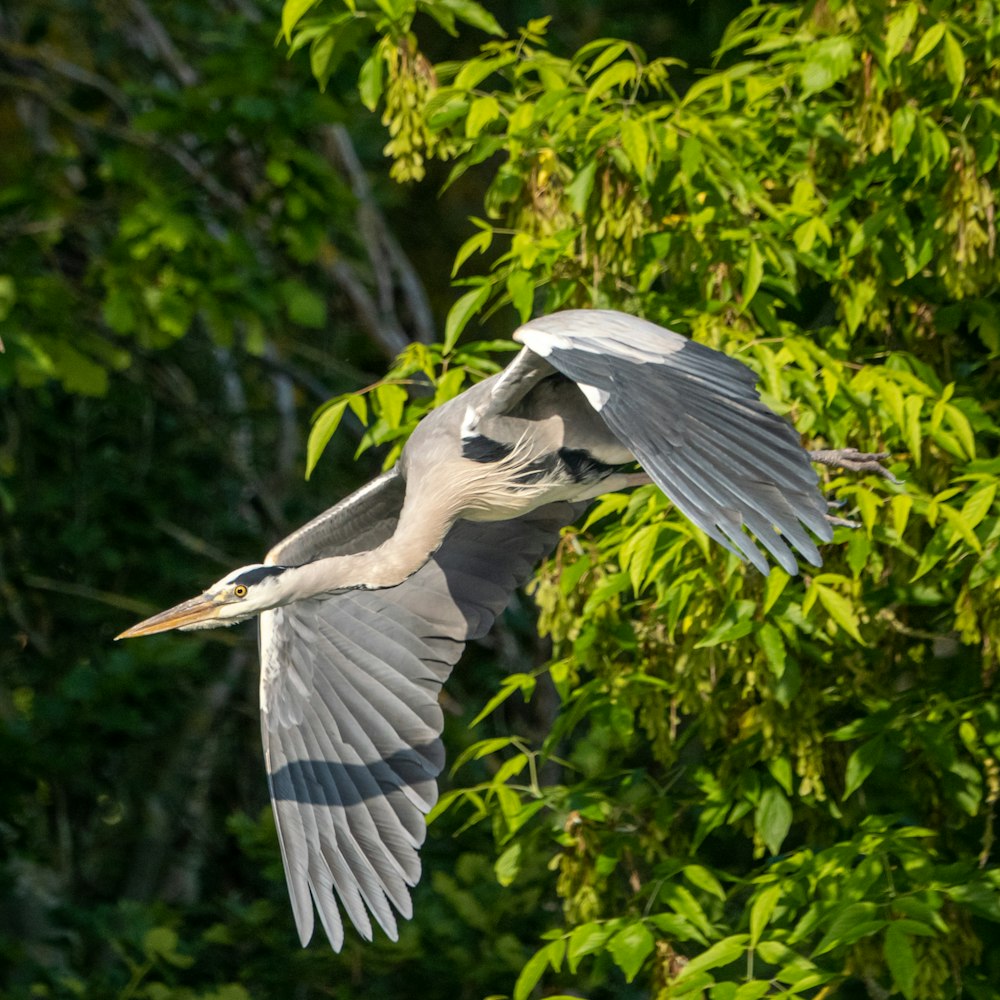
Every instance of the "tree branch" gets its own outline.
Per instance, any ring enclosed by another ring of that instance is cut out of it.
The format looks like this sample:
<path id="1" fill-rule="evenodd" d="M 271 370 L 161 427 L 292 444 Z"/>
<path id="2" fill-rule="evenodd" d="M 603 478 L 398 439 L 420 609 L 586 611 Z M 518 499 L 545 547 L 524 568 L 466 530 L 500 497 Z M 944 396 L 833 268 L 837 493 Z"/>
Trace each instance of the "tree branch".
<path id="1" fill-rule="evenodd" d="M 324 145 L 327 157 L 344 173 L 358 202 L 358 227 L 371 263 L 379 293 L 379 309 L 384 322 L 390 318 L 402 330 L 395 304 L 397 287 L 402 296 L 414 328 L 415 339 L 425 343 L 434 342 L 437 338 L 433 315 L 422 283 L 415 269 L 389 228 L 373 197 L 368 179 L 346 127 L 338 124 L 326 127 L 323 131 Z"/>

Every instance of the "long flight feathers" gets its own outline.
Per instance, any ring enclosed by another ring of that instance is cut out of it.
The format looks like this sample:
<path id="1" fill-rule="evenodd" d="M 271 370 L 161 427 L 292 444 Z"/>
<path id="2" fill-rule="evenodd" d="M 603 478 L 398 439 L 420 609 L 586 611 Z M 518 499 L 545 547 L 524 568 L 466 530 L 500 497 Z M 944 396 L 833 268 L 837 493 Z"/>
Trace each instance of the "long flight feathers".
<path id="1" fill-rule="evenodd" d="M 396 915 L 411 915 L 410 888 L 418 882 L 426 815 L 437 799 L 437 778 L 444 764 L 439 691 L 468 640 L 484 636 L 510 597 L 584 506 L 559 501 L 506 521 L 456 521 L 430 559 L 403 582 L 380 590 L 357 589 L 299 600 L 260 615 L 262 732 L 274 811 L 296 925 L 304 944 L 314 930 L 314 907 L 335 950 L 344 940 L 343 914 L 368 939 L 376 922 L 393 939 L 397 935 Z M 739 362 L 645 321 L 613 312 L 583 309 L 533 320 L 514 334 L 526 347 L 504 374 L 436 414 L 418 452 L 417 473 L 433 477 L 439 448 L 464 447 L 478 435 L 500 456 L 523 444 L 520 429 L 512 440 L 493 440 L 478 427 L 523 428 L 535 387 L 549 379 L 545 392 L 570 392 L 578 408 L 559 412 L 577 423 L 575 441 L 589 441 L 614 464 L 633 456 L 683 513 L 718 542 L 766 573 L 769 565 L 757 542 L 789 573 L 797 570 L 795 550 L 811 564 L 821 560 L 811 533 L 824 540 L 831 536 L 816 478 L 793 428 L 760 403 L 754 374 Z M 304 566 L 326 557 L 368 552 L 394 536 L 406 494 L 404 475 L 393 469 L 274 546 L 266 560 L 273 566 Z M 581 402 L 566 379 L 577 383 L 588 403 Z M 503 470 L 474 469 L 503 479 Z"/>
<path id="2" fill-rule="evenodd" d="M 767 574 L 769 563 L 744 528 L 748 528 L 774 559 L 791 574 L 798 570 L 789 542 L 812 565 L 819 565 L 820 554 L 802 524 L 824 541 L 832 537 L 815 473 L 792 427 L 760 402 L 755 375 L 741 363 L 644 320 L 611 311 L 573 310 L 530 321 L 513 335 L 549 365 L 590 391 L 586 398 L 599 400 L 598 412 L 614 435 L 632 452 L 646 472 L 687 517 L 710 536 Z"/>
<path id="3" fill-rule="evenodd" d="M 437 800 L 436 778 L 443 765 L 439 689 L 469 639 L 484 635 L 517 587 L 555 543 L 559 529 L 578 514 L 581 507 L 558 502 L 511 522 L 456 523 L 432 558 L 403 584 L 382 590 L 349 592 L 297 602 L 261 615 L 262 679 L 262 730 L 277 828 L 299 936 L 306 943 L 313 930 L 313 901 L 333 947 L 343 943 L 341 908 L 363 937 L 371 938 L 373 918 L 393 940 L 397 933 L 395 913 L 411 915 L 410 888 L 421 874 L 418 850 L 425 836 L 424 815 Z M 337 528 L 330 518 L 313 521 L 322 537 L 318 552 L 308 534 L 295 538 L 295 553 L 328 554 L 329 539 L 337 537 Z M 278 547 L 284 559 L 294 550 Z"/>

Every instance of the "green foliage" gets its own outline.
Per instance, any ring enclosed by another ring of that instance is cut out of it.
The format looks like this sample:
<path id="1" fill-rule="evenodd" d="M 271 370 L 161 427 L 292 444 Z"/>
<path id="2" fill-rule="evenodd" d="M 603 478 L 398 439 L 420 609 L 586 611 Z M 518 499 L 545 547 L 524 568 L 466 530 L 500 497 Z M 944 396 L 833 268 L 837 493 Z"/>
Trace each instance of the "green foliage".
<path id="1" fill-rule="evenodd" d="M 386 376 L 366 388 L 330 399 L 315 411 L 307 449 L 306 476 L 310 475 L 347 412 L 351 412 L 366 429 L 355 454 L 356 458 L 373 446 L 390 444 L 383 463 L 386 469 L 395 463 L 406 437 L 424 414 L 468 388 L 470 383 L 500 370 L 501 365 L 487 357 L 487 351 L 514 351 L 518 346 L 512 342 L 480 342 L 466 345 L 460 350 L 449 350 L 448 346 L 413 344 L 399 355 Z M 409 398 L 407 388 L 414 389 L 415 398 Z"/>
<path id="2" fill-rule="evenodd" d="M 995 826 L 1000 780 L 995 682 L 1000 596 L 997 430 L 998 352 L 996 3 L 750 5 L 728 27 L 713 69 L 692 71 L 667 55 L 699 48 L 677 25 L 722 16 L 718 3 L 616 10 L 578 3 L 512 33 L 502 7 L 461 0 L 291 0 L 285 7 L 157 2 L 93 6 L 62 0 L 5 11 L 0 78 L 17 99 L 0 118 L 0 381 L 5 395 L 0 453 L 0 755 L 0 989 L 6 996 L 195 998 L 560 996 L 757 998 L 769 996 L 997 999 L 1000 946 Z M 530 613 L 513 608 L 493 649 L 473 648 L 448 687 L 451 782 L 446 782 L 424 853 L 425 877 L 397 944 L 350 937 L 343 955 L 296 945 L 261 772 L 251 632 L 112 646 L 114 632 L 264 550 L 266 543 L 376 472 L 370 449 L 390 463 L 416 419 L 504 361 L 511 344 L 464 339 L 483 320 L 500 327 L 563 305 L 610 305 L 641 313 L 739 356 L 759 372 L 763 394 L 814 446 L 886 448 L 901 485 L 837 472 L 822 483 L 860 528 L 839 528 L 821 571 L 799 578 L 751 575 L 677 516 L 652 488 L 603 499 L 564 541 L 533 587 L 553 656 L 543 663 Z M 482 202 L 440 274 L 454 278 L 440 347 L 423 331 L 383 377 L 385 359 L 420 324 L 374 197 L 411 222 L 399 235 L 431 273 L 455 203 Z M 362 158 L 384 145 L 393 178 L 444 180 L 444 208 L 426 206 L 437 184 L 391 190 L 348 163 L 331 121 L 349 123 Z M 293 430 L 322 399 L 306 452 Z"/>
<path id="3" fill-rule="evenodd" d="M 491 162 L 482 215 L 454 260 L 457 274 L 485 255 L 487 273 L 461 280 L 436 365 L 446 366 L 463 330 L 478 316 L 508 305 L 522 319 L 565 306 L 613 306 L 638 312 L 738 356 L 759 373 L 764 400 L 791 419 L 811 446 L 887 450 L 900 483 L 836 473 L 822 483 L 860 527 L 838 529 L 820 573 L 756 577 L 689 526 L 653 488 L 603 499 L 539 575 L 533 590 L 554 649 L 551 664 L 507 676 L 485 712 L 554 686 L 561 708 L 546 738 L 487 737 L 459 760 L 494 759 L 489 779 L 445 794 L 437 810 L 490 826 L 499 849 L 495 877 L 515 889 L 544 862 L 562 908 L 511 988 L 518 1000 L 546 991 L 640 982 L 656 997 L 824 996 L 862 983 L 872 996 L 997 998 L 1000 911 L 994 845 L 1000 718 L 993 695 L 1000 635 L 1000 460 L 996 459 L 1000 293 L 995 216 L 1000 174 L 1000 62 L 995 53 L 1000 11 L 995 3 L 751 5 L 728 26 L 713 70 L 680 90 L 675 60 L 647 57 L 634 41 L 600 38 L 565 58 L 548 49 L 543 19 L 457 63 L 422 60 L 414 33 L 423 4 L 382 5 L 360 83 L 367 106 L 382 103 L 396 178 L 420 177 L 425 152 L 450 162 L 449 184 Z M 382 439 L 398 439 L 385 414 L 411 413 L 396 400 L 379 412 Z M 373 81 L 372 60 L 383 62 L 402 94 Z M 341 16 L 322 4 L 311 10 L 310 31 Z M 434 385 L 444 367 L 424 371 Z"/>

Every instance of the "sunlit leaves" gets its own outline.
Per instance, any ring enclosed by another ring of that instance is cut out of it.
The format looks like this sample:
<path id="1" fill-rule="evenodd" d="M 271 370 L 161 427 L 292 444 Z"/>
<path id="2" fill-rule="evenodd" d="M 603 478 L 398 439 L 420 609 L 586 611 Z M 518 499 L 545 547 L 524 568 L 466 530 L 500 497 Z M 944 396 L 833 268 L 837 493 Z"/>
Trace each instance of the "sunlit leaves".
<path id="1" fill-rule="evenodd" d="M 894 922 L 888 927 L 885 937 L 884 953 L 893 980 L 902 995 L 909 1000 L 915 996 L 915 985 L 917 970 L 917 962 L 911 939 L 902 922 Z"/>
<path id="2" fill-rule="evenodd" d="M 775 785 L 769 785 L 762 791 L 757 807 L 755 817 L 755 826 L 765 845 L 772 854 L 777 854 L 789 832 L 793 817 L 791 805 L 782 790 Z"/>
<path id="3" fill-rule="evenodd" d="M 455 272 L 480 273 L 455 292 L 445 327 L 445 353 L 430 367 L 444 398 L 466 380 L 436 366 L 453 360 L 474 317 L 500 310 L 512 322 L 568 305 L 621 307 L 648 316 L 743 359 L 759 373 L 763 398 L 789 420 L 810 447 L 884 450 L 899 483 L 849 470 L 823 469 L 821 488 L 856 527 L 838 526 L 822 567 L 758 578 L 696 530 L 653 489 L 600 500 L 582 526 L 566 537 L 533 590 L 556 653 L 548 673 L 561 706 L 543 750 L 559 759 L 557 784 L 537 781 L 535 750 L 505 742 L 490 749 L 491 779 L 443 799 L 476 824 L 491 821 L 499 847 L 495 876 L 515 889 L 534 861 L 551 867 L 561 912 L 513 987 L 516 996 L 572 990 L 589 965 L 633 981 L 730 1000 L 835 988 L 865 963 L 879 989 L 918 998 L 921 961 L 938 971 L 943 996 L 954 968 L 978 963 L 962 885 L 990 878 L 976 873 L 988 783 L 990 751 L 965 713 L 995 665 L 1000 469 L 989 458 L 997 440 L 995 206 L 998 119 L 988 5 L 959 4 L 940 11 L 905 3 L 819 9 L 753 5 L 733 21 L 719 65 L 675 95 L 667 60 L 649 60 L 634 42 L 602 37 L 567 57 L 548 51 L 541 23 L 421 77 L 419 45 L 386 31 L 410 80 L 391 100 L 372 87 L 391 133 L 437 143 L 455 178 L 478 169 L 489 179 L 483 208 L 455 259 Z M 518 667 L 501 682 L 476 722 L 484 726 L 515 694 L 539 701 L 539 674 Z M 430 148 L 413 143 L 388 149 L 399 163 Z M 404 428 L 416 413 L 411 403 L 384 411 Z M 737 857 L 722 871 L 704 858 Z"/>
<path id="4" fill-rule="evenodd" d="M 848 760 L 845 774 L 844 797 L 846 799 L 863 784 L 877 764 L 882 760 L 886 745 L 883 739 L 876 737 L 854 750 Z"/>
<path id="5" fill-rule="evenodd" d="M 489 297 L 490 289 L 488 285 L 482 284 L 463 295 L 457 300 L 449 311 L 445 324 L 444 343 L 444 348 L 447 353 L 455 346 L 460 335 L 472 317 L 479 312 Z"/>
<path id="6" fill-rule="evenodd" d="M 632 982 L 654 948 L 654 936 L 642 922 L 637 922 L 622 929 L 608 941 L 607 948 L 612 958 L 624 974 L 627 982 Z"/>

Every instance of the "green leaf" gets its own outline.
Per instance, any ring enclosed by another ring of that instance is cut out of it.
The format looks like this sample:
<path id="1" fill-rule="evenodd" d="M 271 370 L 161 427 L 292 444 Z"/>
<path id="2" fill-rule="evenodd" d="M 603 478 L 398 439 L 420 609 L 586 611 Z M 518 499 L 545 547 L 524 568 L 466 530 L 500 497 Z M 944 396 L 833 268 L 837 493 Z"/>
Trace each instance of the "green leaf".
<path id="1" fill-rule="evenodd" d="M 501 37 L 506 34 L 493 15 L 486 10 L 483 6 L 473 0 L 425 0 L 425 3 L 443 6 L 454 13 L 457 19 L 488 34 Z"/>
<path id="2" fill-rule="evenodd" d="M 605 924 L 594 922 L 590 922 L 576 926 L 571 933 L 567 943 L 566 954 L 568 966 L 571 972 L 576 971 L 582 958 L 602 948 L 612 932 Z"/>
<path id="3" fill-rule="evenodd" d="M 491 697 L 469 725 L 471 729 L 477 725 L 511 697 L 516 692 L 520 692 L 526 701 L 530 699 L 536 684 L 535 678 L 526 674 L 520 673 L 504 679 L 498 692 Z"/>
<path id="4" fill-rule="evenodd" d="M 707 937 L 714 936 L 716 932 L 701 906 L 689 890 L 677 881 L 668 881 L 661 887 L 660 894 L 661 900 L 700 932 Z"/>
<path id="5" fill-rule="evenodd" d="M 831 618 L 859 644 L 864 645 L 864 641 L 860 633 L 858 617 L 850 600 L 836 591 L 822 584 L 814 583 L 814 588 L 817 592 L 820 602 Z"/>
<path id="6" fill-rule="evenodd" d="M 818 216 L 813 216 L 802 223 L 794 230 L 793 239 L 796 247 L 800 253 L 806 254 L 811 251 L 817 239 L 829 246 L 832 241 L 832 234 L 823 219 Z"/>
<path id="7" fill-rule="evenodd" d="M 465 241 L 457 253 L 452 271 L 453 278 L 465 262 L 474 252 L 484 253 L 491 246 L 494 234 L 492 228 L 483 228 Z"/>
<path id="8" fill-rule="evenodd" d="M 655 940 L 653 935 L 641 921 L 626 927 L 613 936 L 608 943 L 607 948 L 616 964 L 623 972 L 627 982 L 631 983 L 647 958 L 653 951 Z"/>
<path id="9" fill-rule="evenodd" d="M 308 328 L 321 329 L 327 324 L 327 309 L 325 299 L 300 281 L 290 279 L 281 283 L 281 290 L 288 316 L 291 321 Z"/>
<path id="10" fill-rule="evenodd" d="M 314 6 L 320 0 L 286 0 L 282 7 L 281 22 L 281 29 L 286 42 L 291 42 L 291 34 L 293 29 L 306 12 Z"/>
<path id="11" fill-rule="evenodd" d="M 619 557 L 622 568 L 627 571 L 632 588 L 638 595 L 646 582 L 646 574 L 661 533 L 660 524 L 650 524 L 643 526 L 631 534 L 621 547 Z"/>
<path id="12" fill-rule="evenodd" d="M 892 498 L 891 503 L 894 530 L 901 539 L 906 528 L 913 502 L 912 497 L 908 494 L 897 494 Z"/>
<path id="13" fill-rule="evenodd" d="M 754 624 L 753 620 L 748 617 L 734 622 L 724 621 L 713 629 L 694 645 L 696 649 L 711 647 L 733 641 L 748 634 L 753 630 Z"/>
<path id="14" fill-rule="evenodd" d="M 373 393 L 374 400 L 378 405 L 380 416 L 391 429 L 399 428 L 401 424 L 405 405 L 408 399 L 408 394 L 402 386 L 391 382 L 387 382 L 378 386 Z"/>
<path id="15" fill-rule="evenodd" d="M 957 96 L 965 79 L 965 61 L 961 45 L 950 30 L 946 30 L 944 36 L 943 57 L 946 74 L 952 85 L 953 96 Z"/>
<path id="16" fill-rule="evenodd" d="M 767 614 L 781 595 L 791 579 L 791 575 L 779 567 L 772 567 L 765 582 L 762 609 L 763 613 Z"/>
<path id="17" fill-rule="evenodd" d="M 768 771 L 786 794 L 790 796 L 793 791 L 793 783 L 792 766 L 791 761 L 788 756 L 771 757 L 766 763 Z"/>
<path id="18" fill-rule="evenodd" d="M 741 293 L 742 302 L 740 308 L 741 312 L 745 310 L 758 290 L 763 274 L 763 256 L 756 241 L 750 243 L 743 275 L 743 281 Z"/>
<path id="19" fill-rule="evenodd" d="M 688 864 L 682 870 L 682 874 L 691 884 L 716 897 L 723 901 L 726 901 L 726 893 L 717 878 L 704 866 L 695 864 Z"/>
<path id="20" fill-rule="evenodd" d="M 923 439 L 920 429 L 920 412 L 923 408 L 924 404 L 923 398 L 919 396 L 907 396 L 903 404 L 903 425 L 901 429 L 903 433 L 903 438 L 913 460 L 914 465 L 920 465 L 921 449 Z"/>
<path id="21" fill-rule="evenodd" d="M 923 35 L 915 48 L 910 61 L 912 65 L 919 62 L 928 56 L 940 42 L 947 28 L 943 21 L 939 21 L 930 27 Z"/>
<path id="22" fill-rule="evenodd" d="M 627 83 L 634 81 L 636 74 L 636 64 L 630 60 L 625 60 L 615 63 L 602 72 L 588 90 L 584 102 L 589 105 L 595 98 L 603 95 L 615 87 L 620 87 Z"/>
<path id="23" fill-rule="evenodd" d="M 884 955 L 895 985 L 907 1000 L 911 1000 L 915 995 L 916 976 L 918 969 L 916 959 L 909 936 L 898 922 L 891 922 L 887 928 L 884 945 Z"/>
<path id="24" fill-rule="evenodd" d="M 587 56 L 590 52 L 602 47 L 603 49 L 590 65 L 585 75 L 587 79 L 592 77 L 621 56 L 627 49 L 627 43 L 613 39 L 598 39 L 589 43 L 579 50 L 574 58 L 574 63 L 577 64 Z"/>
<path id="25" fill-rule="evenodd" d="M 649 141 L 646 129 L 643 124 L 632 118 L 625 118 L 620 125 L 620 136 L 623 149 L 641 181 L 645 178 L 648 165 Z"/>
<path id="26" fill-rule="evenodd" d="M 565 942 L 557 941 L 549 944 L 539 950 L 523 967 L 515 983 L 513 994 L 513 1000 L 527 1000 L 547 968 L 552 964 L 552 957 L 558 953 L 561 962 L 561 954 L 565 949 Z"/>
<path id="27" fill-rule="evenodd" d="M 783 890 L 781 884 L 775 883 L 762 890 L 755 898 L 751 906 L 749 922 L 750 926 L 750 947 L 754 948 L 758 944 L 764 929 L 769 922 L 777 905 L 783 894 Z"/>
<path id="28" fill-rule="evenodd" d="M 309 479 L 323 451 L 339 425 L 348 403 L 347 399 L 342 398 L 329 404 L 317 412 L 308 439 L 305 478 Z"/>
<path id="29" fill-rule="evenodd" d="M 768 784 L 761 794 L 755 813 L 755 826 L 765 845 L 772 854 L 778 854 L 791 826 L 793 815 L 792 807 L 784 793 L 777 785 Z"/>
<path id="30" fill-rule="evenodd" d="M 320 84 L 320 88 L 324 89 L 330 74 L 335 67 L 330 66 L 336 43 L 336 33 L 330 32 L 315 40 L 310 48 L 310 66 L 312 74 Z"/>
<path id="31" fill-rule="evenodd" d="M 845 788 L 843 800 L 845 800 L 862 785 L 882 758 L 885 748 L 885 742 L 884 737 L 878 736 L 855 749 L 848 760 L 845 775 Z"/>
<path id="32" fill-rule="evenodd" d="M 745 934 L 731 936 L 717 942 L 699 955 L 692 958 L 676 977 L 678 983 L 685 979 L 698 973 L 721 967 L 733 963 L 745 953 L 749 940 L 749 936 Z"/>
<path id="33" fill-rule="evenodd" d="M 741 984 L 736 990 L 733 995 L 732 1000 L 758 1000 L 771 992 L 773 984 L 766 980 L 751 980 Z M 713 995 L 712 1000 L 716 1000 Z"/>
<path id="34" fill-rule="evenodd" d="M 507 279 L 507 289 L 514 307 L 517 311 L 522 323 L 527 322 L 531 317 L 534 301 L 535 284 L 532 274 L 526 270 L 514 270 Z"/>
<path id="35" fill-rule="evenodd" d="M 886 53 L 885 60 L 887 66 L 902 52 L 916 24 L 919 12 L 918 5 L 911 2 L 889 18 L 886 30 Z"/>
<path id="36" fill-rule="evenodd" d="M 976 450 L 974 433 L 968 419 L 959 407 L 949 403 L 945 408 L 949 423 L 960 442 L 966 455 L 974 461 L 976 455 Z"/>
<path id="37" fill-rule="evenodd" d="M 800 71 L 802 90 L 802 96 L 807 97 L 828 89 L 850 72 L 855 66 L 854 50 L 849 38 L 842 36 L 834 36 L 822 40 L 810 46 Z"/>
<path id="38" fill-rule="evenodd" d="M 593 187 L 597 165 L 596 159 L 591 159 L 582 169 L 577 172 L 570 183 L 566 185 L 564 192 L 574 213 L 578 215 L 583 215 Z"/>
<path id="39" fill-rule="evenodd" d="M 458 338 L 473 315 L 479 311 L 488 299 L 491 289 L 490 285 L 484 284 L 462 295 L 452 306 L 446 319 L 443 350 L 446 354 L 453 350 Z"/>
<path id="40" fill-rule="evenodd" d="M 522 849 L 521 841 L 515 841 L 504 850 L 495 863 L 494 867 L 497 880 L 501 886 L 508 887 L 513 883 L 519 873 Z"/>
<path id="41" fill-rule="evenodd" d="M 769 622 L 765 622 L 758 630 L 756 635 L 758 646 L 764 653 L 770 669 L 776 678 L 780 679 L 784 673 L 785 669 L 786 650 L 784 640 L 779 629 Z"/>
<path id="42" fill-rule="evenodd" d="M 143 939 L 143 950 L 148 957 L 155 957 L 178 968 L 189 968 L 195 961 L 193 957 L 182 953 L 178 950 L 179 938 L 176 932 L 171 928 L 163 926 L 156 926 L 147 931 Z"/>
<path id="43" fill-rule="evenodd" d="M 364 62 L 360 68 L 358 81 L 359 95 L 365 107 L 372 112 L 376 109 L 383 92 L 383 60 L 381 52 L 377 47 Z"/>
<path id="44" fill-rule="evenodd" d="M 961 518 L 966 528 L 970 531 L 978 526 L 989 512 L 993 505 L 997 492 L 997 483 L 990 483 L 974 492 L 964 504 L 960 513 Z"/>
<path id="45" fill-rule="evenodd" d="M 681 145 L 681 153 L 680 158 L 682 174 L 689 181 L 693 180 L 704 159 L 704 147 L 696 137 L 690 136 L 684 139 Z"/>
<path id="46" fill-rule="evenodd" d="M 916 126 L 917 118 L 915 110 L 910 105 L 903 105 L 894 111 L 890 120 L 890 135 L 894 162 L 898 162 L 903 156 L 910 142 Z"/>
<path id="47" fill-rule="evenodd" d="M 584 606 L 583 613 L 587 617 L 605 606 L 608 601 L 629 587 L 630 581 L 628 575 L 624 573 L 615 573 L 610 576 L 590 593 Z"/>
<path id="48" fill-rule="evenodd" d="M 502 115 L 499 101 L 493 95 L 485 95 L 474 99 L 470 105 L 465 124 L 465 133 L 468 138 L 476 138 L 485 126 Z"/>
<path id="49" fill-rule="evenodd" d="M 843 906 L 837 910 L 826 932 L 813 953 L 813 957 L 817 957 L 835 949 L 846 947 L 862 938 L 877 933 L 886 925 L 887 921 L 877 918 L 878 909 L 873 902 L 855 902 Z"/>

